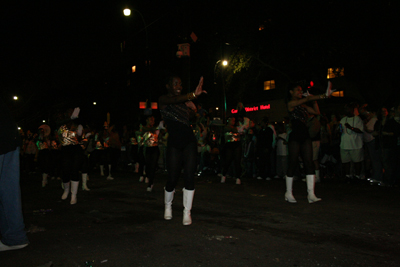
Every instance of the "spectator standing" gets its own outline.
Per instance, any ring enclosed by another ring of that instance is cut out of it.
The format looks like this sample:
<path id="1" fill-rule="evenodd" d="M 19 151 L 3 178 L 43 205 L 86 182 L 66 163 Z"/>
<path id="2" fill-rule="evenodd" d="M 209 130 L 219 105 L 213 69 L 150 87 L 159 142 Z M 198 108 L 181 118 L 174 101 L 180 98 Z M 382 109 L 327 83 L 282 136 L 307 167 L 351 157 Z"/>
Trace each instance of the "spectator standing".
<path id="1" fill-rule="evenodd" d="M 368 177 L 372 183 L 379 183 L 382 181 L 383 169 L 381 161 L 379 155 L 379 151 L 377 148 L 376 140 L 373 135 L 374 129 L 375 123 L 376 125 L 377 119 L 376 112 L 372 111 L 368 111 L 365 123 L 365 130 L 363 134 L 364 145 L 367 151 L 370 162 L 371 168 L 372 170 L 370 176 Z"/>
<path id="2" fill-rule="evenodd" d="M 241 172 L 242 147 L 241 140 L 241 135 L 238 131 L 238 127 L 236 125 L 235 121 L 235 117 L 229 117 L 227 124 L 224 128 L 224 135 L 225 139 L 224 152 L 223 171 L 221 179 L 221 183 L 225 183 L 226 179 L 226 176 L 231 165 L 233 162 L 234 166 L 236 179 L 236 184 L 241 184 L 241 180 L 240 177 L 242 173 Z"/>
<path id="3" fill-rule="evenodd" d="M 271 175 L 271 155 L 273 152 L 273 146 L 274 132 L 272 128 L 268 127 L 269 121 L 268 117 L 264 117 L 261 122 L 259 130 L 257 134 L 256 153 L 256 159 L 257 163 L 258 175 L 257 179 L 261 180 L 262 179 L 271 180 L 270 173 Z"/>
<path id="4" fill-rule="evenodd" d="M 356 179 L 360 179 L 362 163 L 364 159 L 363 142 L 363 138 L 364 124 L 361 118 L 355 115 L 357 108 L 354 104 L 350 104 L 345 106 L 345 117 L 341 119 L 340 123 L 342 126 L 343 131 L 341 136 L 340 151 L 341 160 L 342 162 L 346 179 L 351 179 L 352 177 L 350 171 L 351 163 L 354 163 L 355 177 Z"/>
<path id="5" fill-rule="evenodd" d="M 255 146 L 256 144 L 256 137 L 254 134 L 254 130 L 251 128 L 247 130 L 244 140 L 243 145 L 243 156 L 244 160 L 245 172 L 247 178 L 255 178 L 257 169 L 256 166 Z"/>
<path id="6" fill-rule="evenodd" d="M 242 117 L 242 118 L 246 117 L 246 110 L 242 102 L 238 102 L 237 107 L 237 115 L 238 117 Z"/>
<path id="7" fill-rule="evenodd" d="M 400 125 L 395 121 L 394 117 L 388 117 L 388 111 L 386 108 L 382 108 L 378 120 L 375 125 L 375 135 L 377 139 L 377 145 L 381 154 L 382 164 L 384 169 L 383 178 L 383 185 L 392 186 L 395 184 L 394 176 L 395 162 L 396 157 L 395 152 L 396 152 L 397 140 L 400 133 Z"/>
<path id="8" fill-rule="evenodd" d="M 0 252 L 3 251 L 19 249 L 26 247 L 29 243 L 26 233 L 24 229 L 25 227 L 23 219 L 21 200 L 20 181 L 20 150 L 21 142 L 16 124 L 12 117 L 10 112 L 4 102 L 0 99 L 0 123 L 1 127 L 0 136 L 0 231 L 1 235 L 0 248 Z"/>

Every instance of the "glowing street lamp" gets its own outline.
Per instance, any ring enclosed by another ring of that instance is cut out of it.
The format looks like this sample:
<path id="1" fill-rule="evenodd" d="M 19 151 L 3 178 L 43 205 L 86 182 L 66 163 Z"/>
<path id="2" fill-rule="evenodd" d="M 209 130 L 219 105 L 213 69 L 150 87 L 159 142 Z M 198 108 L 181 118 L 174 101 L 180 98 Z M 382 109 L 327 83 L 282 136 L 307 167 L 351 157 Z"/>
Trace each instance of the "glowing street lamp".
<path id="1" fill-rule="evenodd" d="M 223 103 L 224 101 L 223 110 L 223 121 L 226 121 L 226 114 L 227 108 L 225 86 L 223 73 L 223 69 L 222 67 L 221 72 L 222 87 L 223 93 Z M 228 65 L 228 61 L 227 60 L 219 60 L 215 63 L 214 70 L 214 83 L 216 86 L 216 73 L 217 67 L 221 61 L 222 61 L 222 66 L 225 67 Z"/>
<path id="2" fill-rule="evenodd" d="M 146 35 L 146 51 L 148 48 L 148 38 L 147 25 L 141 12 L 135 9 L 132 10 L 136 12 L 140 15 L 140 16 L 144 25 L 144 27 Z M 131 9 L 127 8 L 126 7 L 123 11 L 124 16 L 129 17 L 131 14 Z"/>
<path id="3" fill-rule="evenodd" d="M 14 101 L 15 100 L 18 100 L 18 96 L 13 96 Z"/>
<path id="4" fill-rule="evenodd" d="M 140 11 L 136 9 L 133 9 L 125 8 L 123 11 L 124 16 L 129 17 L 132 13 L 132 11 L 137 12 L 140 16 L 144 26 L 145 34 L 145 39 L 146 37 L 145 43 L 146 63 L 145 61 L 148 71 L 147 75 L 148 77 L 149 82 L 148 84 L 150 85 L 151 76 L 150 73 L 150 61 L 148 53 L 149 43 L 148 38 L 148 34 L 147 25 L 145 21 L 144 17 Z M 149 96 L 149 100 L 151 103 L 151 89 L 150 87 L 148 91 Z M 136 72 L 136 66 L 132 66 L 132 73 Z"/>
<path id="5" fill-rule="evenodd" d="M 130 16 L 131 14 L 131 10 L 129 8 L 125 8 L 123 11 L 123 14 L 126 16 Z"/>

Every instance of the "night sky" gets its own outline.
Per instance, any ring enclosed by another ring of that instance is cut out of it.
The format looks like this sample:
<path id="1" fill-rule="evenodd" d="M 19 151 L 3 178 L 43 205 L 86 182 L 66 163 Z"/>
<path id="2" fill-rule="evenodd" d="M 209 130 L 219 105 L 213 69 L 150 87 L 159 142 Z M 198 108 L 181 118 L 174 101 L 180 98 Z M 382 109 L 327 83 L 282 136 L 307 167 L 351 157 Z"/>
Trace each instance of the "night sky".
<path id="1" fill-rule="evenodd" d="M 154 102 L 164 91 L 164 75 L 170 72 L 190 73 L 192 89 L 200 76 L 205 76 L 205 87 L 210 93 L 200 101 L 214 105 L 221 99 L 213 83 L 215 62 L 223 57 L 229 57 L 231 53 L 248 53 L 262 60 L 254 61 L 245 74 L 238 74 L 231 84 L 228 101 L 235 102 L 242 87 L 253 91 L 257 86 L 257 80 L 267 79 L 277 73 L 282 73 L 289 78 L 300 79 L 303 73 L 295 74 L 294 68 L 311 73 L 312 65 L 324 70 L 330 65 L 346 66 L 350 76 L 362 86 L 362 81 L 378 73 L 389 84 L 394 83 L 399 69 L 397 62 L 398 7 L 393 1 L 380 1 L 376 3 L 363 1 L 302 1 L 212 1 L 22 1 L 2 7 L 2 26 L 3 68 L 1 97 L 9 104 L 16 118 L 21 124 L 33 121 L 37 124 L 44 118 L 51 118 L 53 113 L 69 106 L 82 106 L 82 116 L 88 118 L 101 116 L 108 111 L 119 117 L 137 117 L 138 101 L 144 101 L 150 97 Z M 191 44 L 191 61 L 176 58 L 177 44 L 186 42 Z M 147 28 L 135 10 L 129 18 L 123 16 L 122 11 L 126 7 L 139 10 L 145 20 Z M 247 91 L 246 100 L 259 100 L 263 92 Z M 127 70 L 130 65 L 138 65 L 137 73 L 129 76 L 131 84 L 127 86 Z M 151 64 L 149 77 L 144 63 L 148 57 Z M 20 97 L 18 104 L 11 100 L 13 94 Z M 265 25 L 264 33 L 258 33 L 259 25 Z M 189 37 L 193 31 L 197 37 L 196 43 Z M 125 40 L 125 48 L 121 53 L 121 45 Z M 93 101 L 99 102 L 97 107 L 92 106 Z"/>

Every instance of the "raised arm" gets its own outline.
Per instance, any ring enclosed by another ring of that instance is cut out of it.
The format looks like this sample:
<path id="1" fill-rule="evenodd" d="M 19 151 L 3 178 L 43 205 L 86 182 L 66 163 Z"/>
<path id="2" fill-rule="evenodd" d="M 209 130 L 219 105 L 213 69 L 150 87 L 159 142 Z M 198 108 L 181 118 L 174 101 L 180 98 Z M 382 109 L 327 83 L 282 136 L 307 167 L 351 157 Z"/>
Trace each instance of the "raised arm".
<path id="1" fill-rule="evenodd" d="M 164 95 L 159 98 L 158 102 L 160 106 L 160 108 L 167 106 L 165 105 L 183 103 L 189 101 L 190 101 L 196 98 L 196 97 L 193 91 L 192 93 L 184 94 L 186 95 L 172 96 Z"/>
<path id="2" fill-rule="evenodd" d="M 160 97 L 158 102 L 161 109 L 165 108 L 166 105 L 173 104 L 183 103 L 194 99 L 201 95 L 203 93 L 207 93 L 206 91 L 202 89 L 203 83 L 203 77 L 201 77 L 199 83 L 196 88 L 194 92 L 192 92 L 182 95 L 164 95 Z"/>
<path id="3" fill-rule="evenodd" d="M 311 101 L 315 101 L 313 107 L 306 106 L 309 113 L 316 115 L 319 115 L 319 110 L 318 105 L 316 102 L 316 101 L 321 99 L 328 98 L 323 94 L 321 95 L 309 95 L 300 99 L 288 101 L 288 107 L 289 111 L 291 111 L 297 106 L 299 106 Z M 314 109 L 315 107 L 317 110 L 313 112 Z M 311 111 L 311 113 L 309 109 L 313 109 Z M 317 112 L 318 111 L 318 114 L 314 114 Z"/>
<path id="4" fill-rule="evenodd" d="M 335 90 L 332 90 L 332 85 L 330 81 L 328 81 L 328 86 L 326 91 L 324 94 L 316 95 L 315 96 L 308 93 L 308 91 L 305 93 L 303 98 L 299 99 L 295 99 L 288 102 L 288 107 L 289 111 L 293 111 L 294 107 L 305 104 L 306 103 L 312 101 L 317 101 L 317 100 L 329 98 L 331 95 Z M 317 103 L 314 103 L 313 107 L 309 107 L 307 108 L 309 113 L 316 115 L 319 115 L 319 109 Z M 313 109 L 314 110 L 310 110 L 308 108 Z"/>

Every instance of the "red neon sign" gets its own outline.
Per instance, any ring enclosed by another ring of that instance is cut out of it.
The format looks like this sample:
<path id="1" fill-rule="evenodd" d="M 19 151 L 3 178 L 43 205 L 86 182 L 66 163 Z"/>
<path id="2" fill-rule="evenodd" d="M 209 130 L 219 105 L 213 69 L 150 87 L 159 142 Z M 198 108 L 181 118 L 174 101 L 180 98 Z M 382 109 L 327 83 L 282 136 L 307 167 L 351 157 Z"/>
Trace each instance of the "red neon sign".
<path id="1" fill-rule="evenodd" d="M 255 106 L 249 107 L 245 107 L 245 111 L 248 112 L 250 112 L 262 110 L 267 110 L 271 109 L 270 104 L 268 104 L 266 105 Z M 238 113 L 238 110 L 236 109 L 231 109 L 231 113 L 234 114 Z"/>
<path id="2" fill-rule="evenodd" d="M 147 102 L 139 102 L 139 109 L 146 109 L 147 107 Z M 151 102 L 151 109 L 158 109 L 158 103 L 156 102 Z"/>
<path id="3" fill-rule="evenodd" d="M 259 107 L 258 106 L 254 106 L 252 107 L 245 107 L 246 112 L 257 111 L 259 110 Z"/>
<path id="4" fill-rule="evenodd" d="M 265 110 L 270 109 L 270 104 L 266 105 L 260 105 L 260 110 Z"/>

